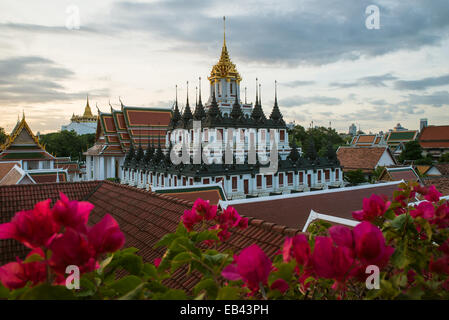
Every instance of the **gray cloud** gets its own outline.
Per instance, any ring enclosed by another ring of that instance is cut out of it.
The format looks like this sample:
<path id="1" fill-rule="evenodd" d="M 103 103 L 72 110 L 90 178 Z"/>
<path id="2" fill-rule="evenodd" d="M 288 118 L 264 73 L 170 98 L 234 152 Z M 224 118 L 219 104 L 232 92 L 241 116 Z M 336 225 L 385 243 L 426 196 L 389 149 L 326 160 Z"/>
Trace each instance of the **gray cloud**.
<path id="1" fill-rule="evenodd" d="M 305 2 L 300 6 L 290 1 L 282 1 L 276 4 L 263 1 L 252 2 L 243 4 L 232 0 L 226 3 L 228 9 L 240 4 L 239 14 L 230 17 L 228 25 L 228 46 L 232 48 L 232 54 L 245 61 L 256 61 L 271 64 L 309 64 L 320 65 L 342 60 L 353 60 L 365 56 L 377 56 L 400 50 L 415 50 L 424 46 L 439 45 L 446 36 L 449 28 L 449 7 L 446 0 L 396 2 L 384 0 L 380 6 L 381 26 L 380 30 L 368 30 L 365 26 L 365 8 L 373 2 L 371 0 L 353 1 L 341 1 L 325 0 L 318 2 Z M 195 0 L 186 2 L 172 0 L 148 3 L 126 2 L 116 2 L 111 9 L 111 20 L 118 31 L 135 30 L 151 33 L 165 39 L 178 42 L 176 50 L 201 51 L 216 50 L 216 45 L 222 38 L 221 20 L 211 16 L 210 12 L 223 11 L 222 2 L 217 0 L 205 1 Z"/>
<path id="2" fill-rule="evenodd" d="M 284 83 L 280 83 L 280 85 L 291 88 L 296 88 L 302 86 L 312 85 L 315 84 L 315 81 L 307 81 L 295 80 L 297 81 L 292 81 Z"/>
<path id="3" fill-rule="evenodd" d="M 438 86 L 449 85 L 449 74 L 445 75 L 436 77 L 429 77 L 418 80 L 412 80 L 408 81 L 404 80 L 396 81 L 395 84 L 395 88 L 401 90 L 424 90 L 428 88 Z"/>
<path id="4" fill-rule="evenodd" d="M 324 105 L 339 105 L 343 102 L 340 99 L 332 97 L 320 96 L 305 97 L 299 96 L 292 96 L 294 97 L 290 97 L 282 99 L 279 101 L 280 106 L 290 108 L 288 107 L 293 107 L 311 104 Z"/>
<path id="5" fill-rule="evenodd" d="M 367 86 L 380 87 L 387 87 L 387 84 L 384 82 L 395 80 L 398 78 L 394 76 L 390 73 L 385 74 L 373 76 L 368 76 L 360 78 L 353 82 L 334 82 L 330 83 L 331 86 L 341 88 L 347 88 Z"/>
<path id="6" fill-rule="evenodd" d="M 24 57 L 17 57 L 0 60 L 0 73 L 2 77 L 0 80 L 0 102 L 9 104 L 26 103 L 36 103 L 58 101 L 67 101 L 79 99 L 85 97 L 86 92 L 68 92 L 62 84 L 63 81 L 71 78 L 75 75 L 71 70 L 58 66 L 54 61 L 38 56 L 28 56 Z M 108 95 L 108 89 L 90 90 L 91 96 L 103 97 Z"/>
<path id="7" fill-rule="evenodd" d="M 449 106 L 449 91 L 439 91 L 429 94 L 418 95 L 416 94 L 410 94 L 407 96 L 407 100 L 400 103 L 402 105 L 408 106 L 421 105 L 430 105 L 436 107 Z"/>

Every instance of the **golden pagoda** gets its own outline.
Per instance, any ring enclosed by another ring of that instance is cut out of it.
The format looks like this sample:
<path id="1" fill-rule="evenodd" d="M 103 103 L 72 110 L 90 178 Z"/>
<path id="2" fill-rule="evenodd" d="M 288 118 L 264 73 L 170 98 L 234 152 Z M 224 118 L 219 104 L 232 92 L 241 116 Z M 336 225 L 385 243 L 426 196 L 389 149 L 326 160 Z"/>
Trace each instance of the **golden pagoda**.
<path id="1" fill-rule="evenodd" d="M 97 120 L 97 116 L 94 116 L 92 113 L 89 103 L 88 97 L 87 95 L 87 100 L 85 108 L 84 113 L 82 116 L 74 115 L 74 113 L 71 119 L 72 122 L 96 122 Z"/>
<path id="2" fill-rule="evenodd" d="M 208 78 L 211 83 L 217 82 L 222 79 L 226 79 L 226 81 L 235 80 L 238 85 L 242 79 L 239 74 L 234 63 L 230 59 L 226 44 L 225 25 L 225 17 L 223 17 L 224 25 L 224 38 L 222 50 L 220 58 L 217 64 L 214 65 L 212 69 L 211 74 Z"/>

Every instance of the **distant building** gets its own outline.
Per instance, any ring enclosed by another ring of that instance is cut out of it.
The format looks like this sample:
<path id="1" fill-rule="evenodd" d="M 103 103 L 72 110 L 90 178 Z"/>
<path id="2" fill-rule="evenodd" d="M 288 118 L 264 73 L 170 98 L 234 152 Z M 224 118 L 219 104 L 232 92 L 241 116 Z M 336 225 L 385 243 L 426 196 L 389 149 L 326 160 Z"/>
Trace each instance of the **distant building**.
<path id="1" fill-rule="evenodd" d="M 409 181 L 420 182 L 419 176 L 416 172 L 411 166 L 406 166 L 408 167 L 386 167 L 381 174 L 378 180 L 381 182 L 392 181 L 398 181 L 403 180 L 408 182 Z"/>
<path id="2" fill-rule="evenodd" d="M 87 98 L 86 106 L 83 116 L 73 115 L 71 119 L 71 123 L 67 125 L 61 127 L 61 130 L 74 131 L 79 135 L 88 134 L 95 134 L 97 126 L 97 117 L 92 114 L 89 104 L 88 96 Z"/>
<path id="3" fill-rule="evenodd" d="M 355 124 L 352 124 L 349 128 L 349 135 L 355 136 L 357 133 L 357 128 Z"/>
<path id="4" fill-rule="evenodd" d="M 356 147 L 374 147 L 379 146 L 383 147 L 387 145 L 384 139 L 384 135 L 378 134 L 358 134 L 360 135 L 355 135 L 351 141 L 351 146 Z"/>
<path id="5" fill-rule="evenodd" d="M 409 129 L 407 129 L 403 127 L 402 127 L 400 123 L 397 123 L 396 127 L 394 127 L 393 131 L 406 131 Z"/>
<path id="6" fill-rule="evenodd" d="M 344 172 L 352 171 L 360 169 L 368 177 L 373 174 L 375 169 L 380 166 L 387 167 L 397 165 L 393 155 L 387 146 L 381 147 L 377 146 L 369 147 L 344 147 L 340 146 L 337 151 L 337 156 Z"/>
<path id="7" fill-rule="evenodd" d="M 21 170 L 25 171 L 34 183 L 51 182 L 57 182 L 68 181 L 67 170 L 57 168 L 55 162 L 57 158 L 45 150 L 45 147 L 40 144 L 38 139 L 33 133 L 25 120 L 25 116 L 24 114 L 22 120 L 17 122 L 16 126 L 11 133 L 5 144 L 1 147 L 2 151 L 0 154 L 0 162 L 9 162 L 14 161 L 20 164 L 18 172 L 21 173 Z"/>
<path id="8" fill-rule="evenodd" d="M 428 126 L 428 119 L 426 118 L 422 118 L 424 119 L 420 119 L 420 131 L 421 131 L 426 127 Z"/>
<path id="9" fill-rule="evenodd" d="M 437 160 L 443 153 L 449 152 L 449 125 L 445 126 L 428 126 L 423 128 L 418 139 L 421 146 L 424 151 L 424 155 L 430 155 Z"/>
<path id="10" fill-rule="evenodd" d="M 419 132 L 418 130 L 401 130 L 397 131 L 391 131 L 386 134 L 386 142 L 393 152 L 395 156 L 399 156 L 405 148 L 405 144 L 408 142 L 416 140 L 418 136 Z"/>

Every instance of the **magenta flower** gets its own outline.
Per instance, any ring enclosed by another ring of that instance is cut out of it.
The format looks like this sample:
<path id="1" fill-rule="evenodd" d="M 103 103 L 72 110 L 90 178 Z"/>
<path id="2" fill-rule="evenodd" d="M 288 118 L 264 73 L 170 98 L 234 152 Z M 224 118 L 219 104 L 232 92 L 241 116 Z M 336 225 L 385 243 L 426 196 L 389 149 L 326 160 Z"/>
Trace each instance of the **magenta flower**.
<path id="1" fill-rule="evenodd" d="M 276 279 L 272 284 L 270 288 L 272 290 L 278 290 L 283 294 L 289 289 L 289 285 L 288 284 L 285 280 L 281 279 Z"/>
<path id="2" fill-rule="evenodd" d="M 285 240 L 282 253 L 284 262 L 289 262 L 293 257 L 299 265 L 306 265 L 310 258 L 311 254 L 311 250 L 306 236 L 302 234 L 294 237 L 287 237 Z"/>
<path id="3" fill-rule="evenodd" d="M 369 198 L 365 198 L 363 201 L 363 209 L 359 211 L 354 211 L 352 214 L 355 219 L 361 221 L 372 221 L 378 217 L 383 215 L 387 210 L 391 202 L 387 201 L 385 196 L 382 197 L 374 194 Z"/>
<path id="4" fill-rule="evenodd" d="M 353 231 L 355 246 L 355 252 L 357 257 L 359 258 L 363 265 L 375 265 L 382 269 L 387 264 L 389 259 L 394 252 L 394 248 L 390 246 L 386 246 L 384 237 L 380 229 L 369 222 L 362 222 L 355 227 Z"/>
<path id="5" fill-rule="evenodd" d="M 50 206 L 51 199 L 47 199 L 47 200 L 37 203 L 33 210 L 17 212 L 11 222 L 2 224 L 0 226 L 0 239 L 9 239 L 11 238 L 23 243 L 26 246 L 30 248 L 36 248 L 46 246 L 49 244 L 59 230 L 59 225 L 54 221 Z"/>
<path id="6" fill-rule="evenodd" d="M 354 242 L 353 231 L 350 229 L 346 227 L 342 226 L 332 226 L 329 230 L 329 234 L 333 241 L 336 245 L 346 247 L 352 250 L 354 247 Z"/>
<path id="7" fill-rule="evenodd" d="M 71 228 L 67 228 L 65 232 L 54 239 L 50 247 L 52 254 L 49 263 L 54 271 L 64 276 L 67 265 L 75 265 L 79 267 L 81 273 L 89 272 L 97 268 L 97 263 L 95 257 L 96 251 L 89 243 L 84 235 Z"/>
<path id="8" fill-rule="evenodd" d="M 202 221 L 202 217 L 197 214 L 195 209 L 194 211 L 193 209 L 191 210 L 185 210 L 183 216 L 181 217 L 181 221 L 182 221 L 185 227 L 189 232 L 193 230 L 194 225 L 199 222 Z"/>
<path id="9" fill-rule="evenodd" d="M 157 258 L 155 258 L 153 262 L 154 266 L 157 268 L 158 268 L 160 264 L 162 259 L 159 257 Z"/>
<path id="10" fill-rule="evenodd" d="M 262 250 L 255 244 L 242 250 L 239 256 L 235 257 L 232 264 L 223 269 L 222 276 L 229 280 L 235 281 L 241 279 L 245 282 L 252 291 L 256 291 L 260 288 L 260 284 L 265 285 L 267 284 L 268 276 L 272 268 L 272 264 L 270 260 Z"/>
<path id="11" fill-rule="evenodd" d="M 435 209 L 432 203 L 425 201 L 424 201 L 415 206 L 415 210 L 410 210 L 410 214 L 413 218 L 420 217 L 425 218 L 423 219 L 429 220 L 433 218 L 435 213 Z"/>
<path id="12" fill-rule="evenodd" d="M 45 263 L 42 261 L 37 261 L 28 263 L 24 263 L 19 259 L 17 259 L 17 262 L 11 262 L 0 267 L 0 282 L 7 288 L 11 290 L 21 288 L 25 286 L 29 281 L 32 286 L 45 281 L 47 276 Z M 27 256 L 28 257 L 34 254 L 37 254 L 43 257 L 43 252 L 39 249 L 30 252 Z"/>
<path id="13" fill-rule="evenodd" d="M 442 195 L 436 188 L 434 185 L 431 185 L 428 189 L 428 191 L 426 195 L 425 194 L 425 199 L 432 202 L 438 202 L 440 198 Z"/>
<path id="14" fill-rule="evenodd" d="M 210 205 L 210 201 L 208 200 L 204 200 L 200 198 L 198 198 L 195 202 L 192 208 L 192 211 L 196 212 L 199 216 L 206 220 L 211 220 L 215 218 L 217 210 L 217 206 L 215 205 Z"/>
<path id="15" fill-rule="evenodd" d="M 353 265 L 354 261 L 352 250 L 346 247 L 335 247 L 332 242 L 332 238 L 319 236 L 315 239 L 315 245 L 312 258 L 315 273 L 320 277 L 331 279 L 335 279 L 338 282 L 342 282 L 349 276 L 351 267 Z"/>
<path id="16" fill-rule="evenodd" d="M 109 214 L 106 214 L 100 222 L 95 225 L 88 230 L 88 236 L 89 242 L 94 248 L 96 253 L 96 257 L 104 253 L 110 252 L 114 252 L 118 250 L 124 245 L 125 241 L 124 235 L 121 231 L 119 226 L 116 220 Z"/>
<path id="17" fill-rule="evenodd" d="M 80 232 L 86 233 L 87 231 L 86 227 L 88 220 L 89 215 L 91 211 L 94 207 L 94 205 L 88 202 L 80 201 L 71 201 L 62 193 L 60 193 L 60 199 L 55 204 L 53 208 L 53 216 L 55 221 L 63 226 L 72 228 Z"/>

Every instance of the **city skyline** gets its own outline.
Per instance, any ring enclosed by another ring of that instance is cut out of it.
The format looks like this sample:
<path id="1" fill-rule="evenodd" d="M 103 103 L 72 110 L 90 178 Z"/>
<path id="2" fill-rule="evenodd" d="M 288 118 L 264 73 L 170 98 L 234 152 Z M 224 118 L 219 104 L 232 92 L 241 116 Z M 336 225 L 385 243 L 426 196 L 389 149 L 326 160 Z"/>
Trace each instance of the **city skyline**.
<path id="1" fill-rule="evenodd" d="M 0 105 L 3 113 L 0 124 L 9 134 L 23 110 L 33 131 L 44 133 L 60 130 L 61 125 L 68 124 L 73 113 L 82 115 L 88 93 L 94 114 L 96 102 L 102 111 L 109 111 L 109 100 L 116 106 L 120 96 L 125 105 L 168 108 L 172 105 L 177 84 L 180 104 L 184 105 L 186 80 L 190 82 L 190 101 L 194 101 L 198 77 L 202 78 L 203 99 L 207 99 L 207 76 L 219 57 L 223 39 L 222 15 L 227 17 L 226 36 L 230 56 L 242 76 L 242 101 L 244 97 L 243 87 L 247 87 L 248 102 L 254 102 L 256 76 L 262 84 L 262 103 L 266 114 L 270 113 L 274 100 L 274 80 L 278 81 L 279 103 L 284 119 L 308 127 L 313 120 L 314 125 L 329 126 L 329 120 L 337 131 L 346 133 L 353 122 L 365 132 L 387 131 L 399 123 L 409 129 L 419 129 L 419 119 L 428 118 L 430 126 L 448 123 L 449 116 L 445 110 L 449 103 L 449 67 L 445 61 L 449 48 L 449 9 L 444 1 L 416 1 L 400 4 L 389 1 L 350 1 L 337 4 L 333 1 L 323 1 L 317 4 L 310 1 L 252 2 L 229 2 L 225 7 L 220 1 L 150 1 L 119 2 L 105 1 L 100 4 L 88 2 L 46 1 L 42 3 L 4 1 L 0 6 L 0 29 L 2 33 L 0 40 Z M 379 6 L 380 29 L 366 29 L 366 7 L 372 4 Z M 73 13 L 74 6 L 79 11 L 80 29 L 66 28 L 67 21 Z"/>

